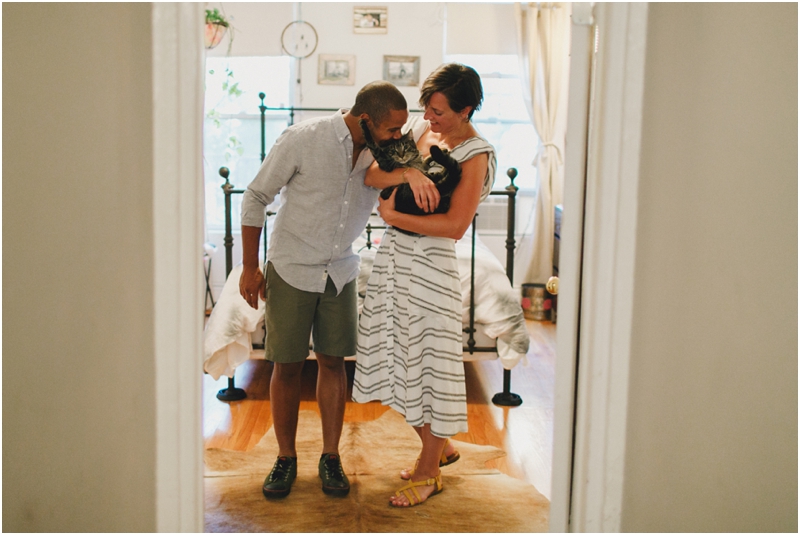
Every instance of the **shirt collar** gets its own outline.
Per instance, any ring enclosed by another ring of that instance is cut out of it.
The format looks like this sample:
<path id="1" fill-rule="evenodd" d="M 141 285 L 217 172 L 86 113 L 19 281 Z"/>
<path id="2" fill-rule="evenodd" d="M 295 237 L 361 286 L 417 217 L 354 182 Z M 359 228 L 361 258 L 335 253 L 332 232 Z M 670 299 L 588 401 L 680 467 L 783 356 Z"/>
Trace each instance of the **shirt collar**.
<path id="1" fill-rule="evenodd" d="M 349 112 L 349 108 L 343 108 L 334 113 L 333 123 L 335 132 L 340 143 L 344 142 L 344 140 L 351 136 L 350 130 L 344 120 L 344 115 Z"/>

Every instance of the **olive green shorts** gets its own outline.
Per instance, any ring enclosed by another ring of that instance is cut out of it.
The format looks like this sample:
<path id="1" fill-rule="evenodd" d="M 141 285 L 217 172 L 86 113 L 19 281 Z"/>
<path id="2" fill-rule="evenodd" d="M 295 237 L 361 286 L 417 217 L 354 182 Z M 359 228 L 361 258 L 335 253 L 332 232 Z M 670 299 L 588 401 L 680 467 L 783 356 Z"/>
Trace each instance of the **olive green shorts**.
<path id="1" fill-rule="evenodd" d="M 345 285 L 338 297 L 334 283 L 329 276 L 324 293 L 309 292 L 297 289 L 287 283 L 279 276 L 271 262 L 268 262 L 266 273 L 266 307 L 265 314 L 266 336 L 265 359 L 280 363 L 293 363 L 305 361 L 309 354 L 309 343 L 313 333 L 313 351 L 333 357 L 345 357 L 355 355 L 357 339 L 357 292 L 355 280 Z"/>

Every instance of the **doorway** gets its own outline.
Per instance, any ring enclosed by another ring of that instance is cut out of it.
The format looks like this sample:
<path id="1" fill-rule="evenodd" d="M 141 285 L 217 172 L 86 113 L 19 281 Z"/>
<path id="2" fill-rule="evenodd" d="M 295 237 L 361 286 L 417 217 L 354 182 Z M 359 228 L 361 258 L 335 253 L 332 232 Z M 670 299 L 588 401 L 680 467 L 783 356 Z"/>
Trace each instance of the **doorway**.
<path id="1" fill-rule="evenodd" d="M 622 476 L 620 449 L 624 447 L 627 364 L 631 283 L 624 279 L 632 265 L 635 222 L 635 199 L 637 146 L 626 142 L 637 140 L 641 114 L 641 88 L 647 5 L 588 5 L 590 25 L 607 28 L 608 41 L 599 36 L 604 52 L 596 58 L 596 106 L 605 112 L 586 128 L 604 136 L 603 146 L 590 145 L 587 151 L 587 187 L 598 187 L 586 196 L 586 216 L 593 230 L 584 237 L 582 251 L 576 243 L 569 269 L 567 239 L 571 219 L 565 214 L 561 261 L 562 285 L 557 342 L 553 484 L 550 531 L 618 529 Z M 199 238 L 196 251 L 190 246 L 177 252 L 156 247 L 156 274 L 178 282 L 180 296 L 156 303 L 157 318 L 166 321 L 156 340 L 157 440 L 156 498 L 158 531 L 199 531 L 203 529 L 201 397 L 201 368 L 199 360 L 202 324 L 195 318 L 187 317 L 187 303 L 197 302 L 196 310 L 202 310 L 202 272 L 195 259 L 202 257 Z M 180 171 L 181 157 L 186 158 L 187 145 L 201 150 L 198 143 L 200 99 L 186 98 L 200 93 L 200 38 L 195 21 L 202 19 L 199 4 L 154 4 L 154 93 L 159 96 L 156 112 L 179 110 L 170 116 L 175 122 L 156 123 L 156 139 L 167 147 L 175 134 L 174 123 L 184 135 L 185 145 L 172 141 L 178 150 L 156 154 L 156 165 Z M 184 168 L 154 214 L 155 226 L 160 232 L 189 238 L 200 230 L 199 185 Z M 591 477 L 591 484 L 573 483 L 573 415 L 577 415 L 574 430 L 574 473 Z M 560 369 L 573 367 L 578 351 L 583 357 L 576 376 Z M 569 298 L 568 269 L 580 271 Z M 571 306 L 573 318 L 572 337 L 564 328 Z M 577 280 L 585 281 L 578 301 Z M 188 161 L 199 160 L 199 152 L 189 155 Z M 173 206 L 181 206 L 182 213 L 177 218 Z M 570 343 L 575 353 L 565 353 Z M 584 227 L 573 221 L 574 230 Z"/>

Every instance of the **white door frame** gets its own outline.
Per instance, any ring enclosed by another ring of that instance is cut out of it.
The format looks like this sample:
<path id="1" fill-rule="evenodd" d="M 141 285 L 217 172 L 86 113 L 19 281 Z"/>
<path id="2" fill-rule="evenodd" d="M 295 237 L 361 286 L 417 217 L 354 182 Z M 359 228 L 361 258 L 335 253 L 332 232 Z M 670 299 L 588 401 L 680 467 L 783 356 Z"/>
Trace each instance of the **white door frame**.
<path id="1" fill-rule="evenodd" d="M 555 412 L 551 531 L 620 531 L 620 521 L 627 408 L 627 389 L 635 250 L 636 206 L 647 12 L 647 4 L 615 4 L 595 4 L 592 14 L 600 32 L 589 146 L 585 149 L 587 117 L 569 117 L 564 212 L 560 271 L 561 278 Z M 153 3 L 154 180 L 156 419 L 156 529 L 160 532 L 203 532 L 202 432 L 202 197 L 202 3 Z M 586 212 L 584 226 L 568 207 L 584 205 L 580 170 L 586 168 Z M 578 82 L 575 95 L 586 94 L 587 80 Z M 576 399 L 575 362 L 580 353 Z M 586 32 L 574 31 L 585 47 Z M 578 285 L 583 259 L 582 285 Z"/>
<path id="2" fill-rule="evenodd" d="M 155 277 L 154 299 L 156 411 L 156 470 L 155 477 L 156 531 L 161 532 L 203 532 L 202 425 L 202 379 L 203 277 L 202 273 L 203 185 L 202 149 L 203 91 L 203 6 L 199 3 L 153 3 L 152 8 L 153 99 L 153 218 Z"/>
<path id="3" fill-rule="evenodd" d="M 568 116 L 565 149 L 564 210 L 562 217 L 559 252 L 559 276 L 557 350 L 554 395 L 554 420 L 551 501 L 549 530 L 556 533 L 569 531 L 573 445 L 573 426 L 575 406 L 575 385 L 578 333 L 583 232 L 583 218 L 591 73 L 593 24 L 591 3 L 572 3 Z"/>
<path id="4" fill-rule="evenodd" d="M 567 146 L 567 169 L 573 172 L 571 185 L 565 184 L 565 205 L 562 246 L 566 272 L 562 276 L 565 295 L 560 297 L 554 438 L 553 496 L 550 531 L 611 532 L 620 531 L 624 468 L 635 249 L 647 12 L 647 4 L 602 3 L 593 7 L 595 56 L 589 109 L 588 144 L 585 161 L 579 149 Z M 581 216 L 569 218 L 571 206 L 581 206 L 577 192 L 567 199 L 568 188 L 577 188 L 584 162 L 586 179 L 583 229 L 582 276 L 578 279 L 580 254 L 580 230 L 572 227 Z M 586 94 L 580 75 L 574 82 Z M 585 39 L 586 32 L 578 29 L 577 39 Z M 577 383 L 576 398 L 569 397 Z M 573 308 L 580 298 L 580 309 Z"/>

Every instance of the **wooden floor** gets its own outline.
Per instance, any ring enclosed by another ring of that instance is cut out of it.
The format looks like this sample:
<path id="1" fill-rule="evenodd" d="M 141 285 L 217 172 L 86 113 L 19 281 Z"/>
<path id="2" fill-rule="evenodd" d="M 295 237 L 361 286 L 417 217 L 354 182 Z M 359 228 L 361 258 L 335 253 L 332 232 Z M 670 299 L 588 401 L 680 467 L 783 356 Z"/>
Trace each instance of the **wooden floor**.
<path id="1" fill-rule="evenodd" d="M 532 484 L 549 499 L 550 495 L 552 455 L 554 380 L 556 326 L 549 322 L 526 321 L 531 340 L 527 364 L 519 363 L 511 372 L 511 391 L 521 396 L 523 403 L 517 407 L 499 407 L 490 402 L 495 393 L 502 391 L 503 373 L 500 363 L 496 360 L 465 363 L 468 401 L 468 433 L 456 435 L 454 439 L 472 443 L 497 446 L 507 452 L 507 457 L 488 463 L 504 473 Z M 209 375 L 204 375 L 204 448 L 222 448 L 243 451 L 251 450 L 271 427 L 269 388 L 272 364 L 262 360 L 252 360 L 236 369 L 236 386 L 246 389 L 247 399 L 229 404 L 216 399 L 216 393 L 227 386 L 227 377 L 214 381 Z M 376 402 L 361 404 L 350 401 L 346 405 L 345 422 L 368 421 L 375 419 L 389 409 Z M 319 411 L 315 400 L 316 362 L 309 359 L 304 367 L 301 409 Z M 349 400 L 355 363 L 347 362 Z M 271 467 L 264 466 L 265 475 Z"/>

